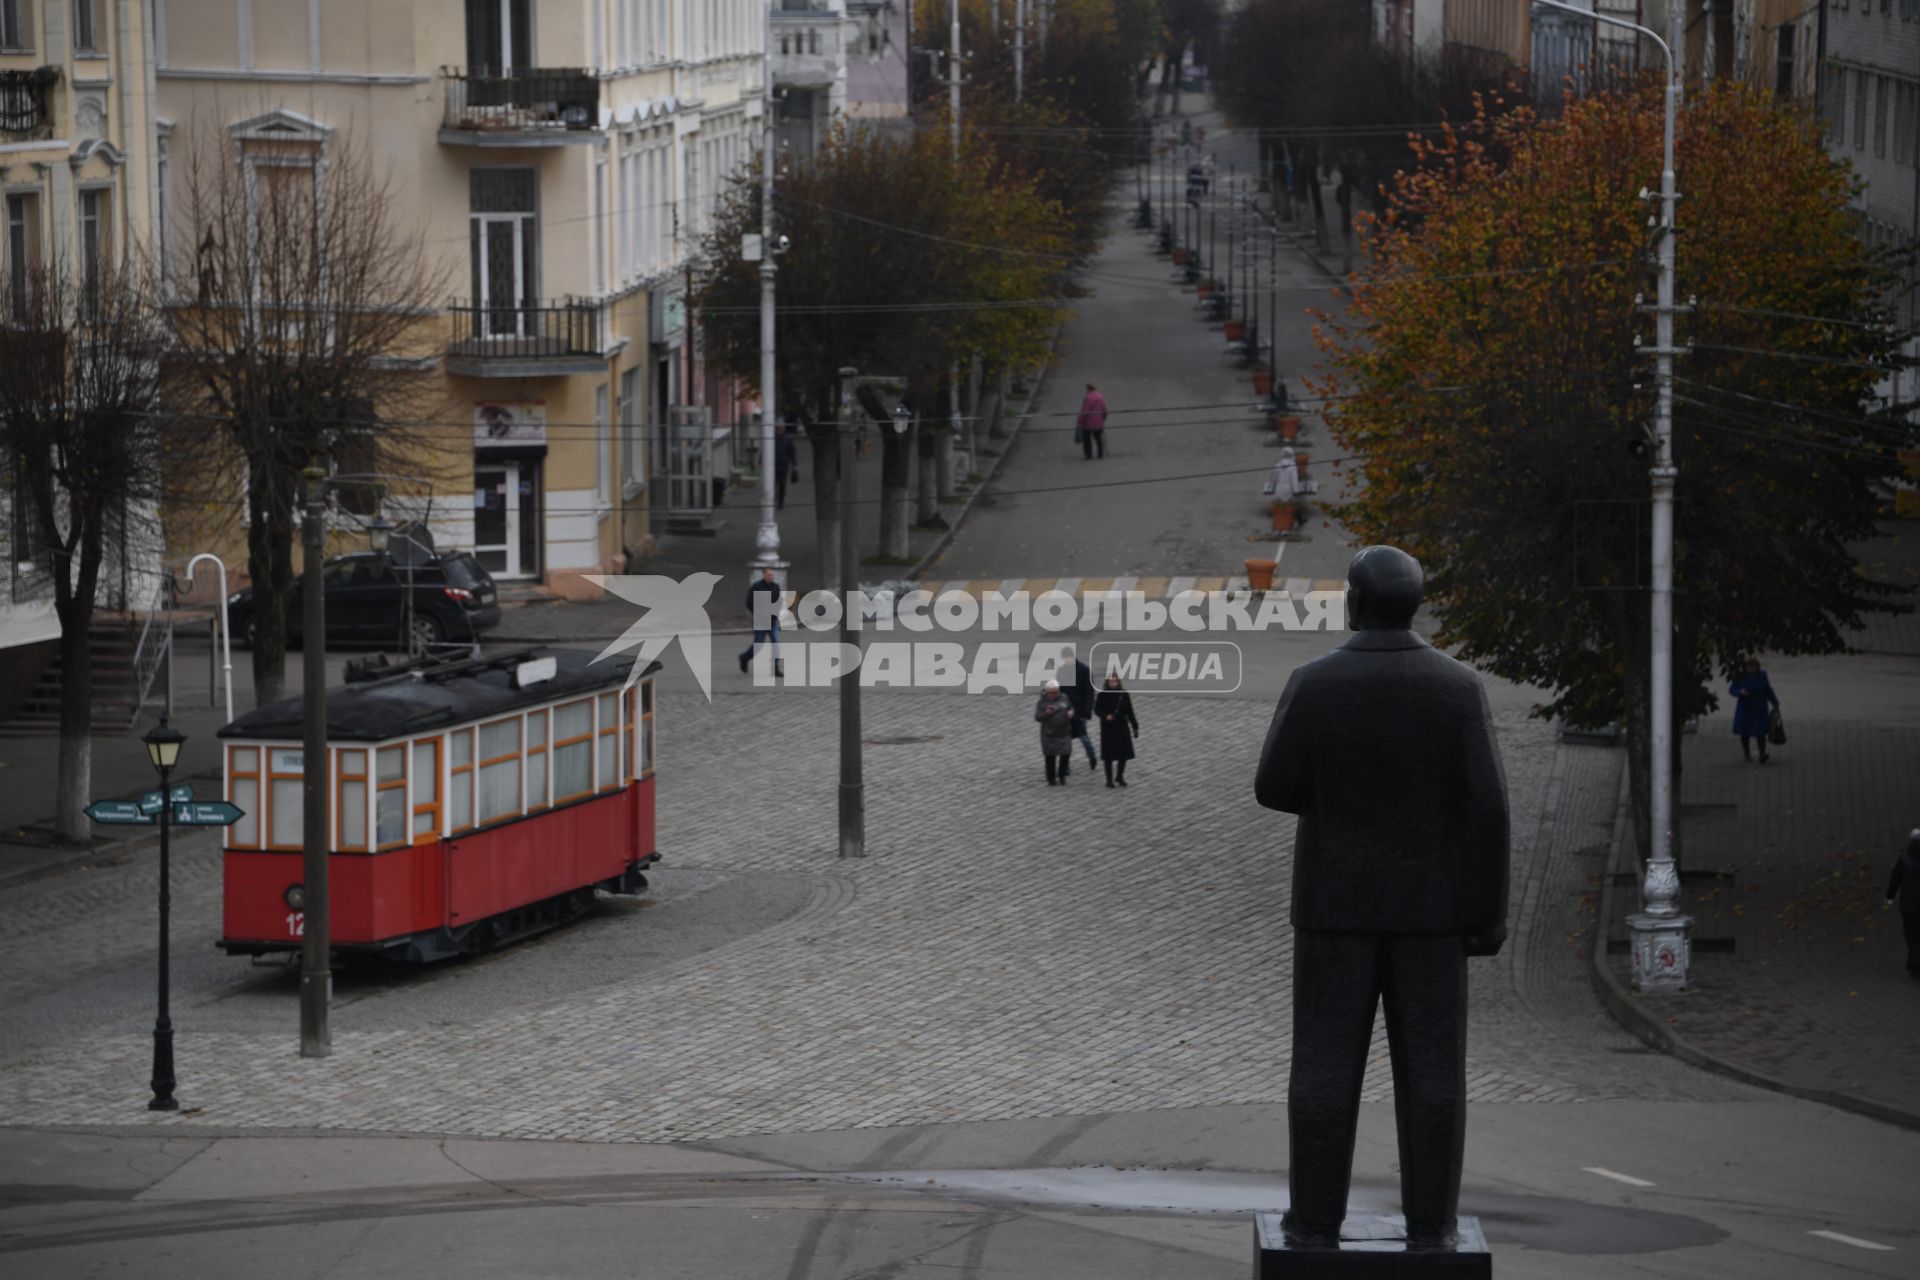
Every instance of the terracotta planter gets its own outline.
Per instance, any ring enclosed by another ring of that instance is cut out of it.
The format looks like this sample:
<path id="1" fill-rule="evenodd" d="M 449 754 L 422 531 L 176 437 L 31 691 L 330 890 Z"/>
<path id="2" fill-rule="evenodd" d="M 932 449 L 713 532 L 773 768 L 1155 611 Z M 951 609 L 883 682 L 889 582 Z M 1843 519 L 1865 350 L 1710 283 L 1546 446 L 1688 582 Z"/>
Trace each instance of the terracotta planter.
<path id="1" fill-rule="evenodd" d="M 1277 421 L 1278 433 L 1283 440 L 1292 441 L 1298 437 L 1301 426 L 1300 419 L 1296 416 L 1278 416 Z"/>
<path id="2" fill-rule="evenodd" d="M 1273 381 L 1273 374 L 1265 372 L 1256 372 L 1252 374 L 1253 387 L 1257 395 L 1265 396 L 1269 395 L 1272 389 Z"/>
<path id="3" fill-rule="evenodd" d="M 1203 283 L 1196 287 L 1197 296 L 1202 299 L 1208 298 L 1213 293 L 1213 286 Z"/>
<path id="4" fill-rule="evenodd" d="M 1301 482 L 1306 479 L 1310 455 L 1303 453 L 1298 453 L 1295 458 L 1297 474 Z"/>
<path id="5" fill-rule="evenodd" d="M 1244 562 L 1247 573 L 1250 591 L 1266 591 L 1272 588 L 1274 576 L 1278 566 L 1278 561 L 1264 559 L 1249 559 Z"/>
<path id="6" fill-rule="evenodd" d="M 1295 528 L 1298 518 L 1298 509 L 1290 503 L 1274 503 L 1271 507 L 1273 529 L 1285 533 Z"/>
<path id="7" fill-rule="evenodd" d="M 1189 250 L 1182 248 L 1175 248 L 1172 252 L 1172 260 L 1174 264 L 1183 266 L 1186 264 L 1189 254 Z"/>
<path id="8" fill-rule="evenodd" d="M 1228 341 L 1237 342 L 1243 340 L 1245 328 L 1245 321 L 1230 319 L 1224 322 L 1224 332 Z"/>

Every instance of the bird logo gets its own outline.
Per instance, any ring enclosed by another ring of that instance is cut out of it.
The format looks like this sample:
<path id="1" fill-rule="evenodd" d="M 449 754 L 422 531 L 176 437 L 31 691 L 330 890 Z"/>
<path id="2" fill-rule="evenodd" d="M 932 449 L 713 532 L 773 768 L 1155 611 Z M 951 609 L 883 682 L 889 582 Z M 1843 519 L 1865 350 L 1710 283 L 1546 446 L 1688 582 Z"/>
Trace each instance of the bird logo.
<path id="1" fill-rule="evenodd" d="M 678 641 L 683 659 L 710 703 L 711 699 L 711 623 L 705 607 L 721 577 L 709 572 L 695 572 L 682 580 L 660 575 L 586 575 L 586 579 L 643 610 L 642 616 L 592 660 L 596 663 L 637 647 L 634 663 L 627 680 L 628 688 L 638 681 L 652 661 L 671 644 Z"/>

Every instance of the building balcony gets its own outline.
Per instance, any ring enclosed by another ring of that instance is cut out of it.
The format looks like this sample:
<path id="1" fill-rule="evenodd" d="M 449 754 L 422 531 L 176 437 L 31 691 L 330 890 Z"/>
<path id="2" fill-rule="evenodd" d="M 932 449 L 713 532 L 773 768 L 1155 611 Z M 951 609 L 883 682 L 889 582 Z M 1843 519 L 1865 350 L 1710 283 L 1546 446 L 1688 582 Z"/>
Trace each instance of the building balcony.
<path id="1" fill-rule="evenodd" d="M 53 86 L 60 80 L 60 69 L 51 65 L 29 70 L 0 70 L 0 140 L 19 141 L 50 136 Z"/>
<path id="2" fill-rule="evenodd" d="M 559 301 L 488 304 L 460 301 L 449 305 L 452 327 L 446 361 L 448 373 L 477 377 L 533 377 L 605 370 L 611 347 L 607 306 L 600 300 L 571 298 Z"/>
<path id="3" fill-rule="evenodd" d="M 785 6 L 772 11 L 771 51 L 775 85 L 808 88 L 827 88 L 842 77 L 851 27 L 838 0 L 786 0 Z"/>
<path id="4" fill-rule="evenodd" d="M 600 139 L 600 83 L 596 71 L 582 68 L 537 68 L 500 72 L 484 69 L 443 68 L 446 99 L 440 141 L 452 145 L 485 146 L 550 146 L 591 143 Z"/>

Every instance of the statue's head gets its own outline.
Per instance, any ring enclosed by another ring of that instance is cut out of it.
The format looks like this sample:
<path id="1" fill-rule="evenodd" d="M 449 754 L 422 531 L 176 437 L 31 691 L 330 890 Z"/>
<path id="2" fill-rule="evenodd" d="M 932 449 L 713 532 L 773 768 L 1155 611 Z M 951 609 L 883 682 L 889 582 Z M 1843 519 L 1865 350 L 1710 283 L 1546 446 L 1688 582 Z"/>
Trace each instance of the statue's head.
<path id="1" fill-rule="evenodd" d="M 1423 573 L 1417 560 L 1397 547 L 1374 545 L 1361 549 L 1350 564 L 1346 605 L 1348 625 L 1354 631 L 1408 629 L 1423 598 Z"/>

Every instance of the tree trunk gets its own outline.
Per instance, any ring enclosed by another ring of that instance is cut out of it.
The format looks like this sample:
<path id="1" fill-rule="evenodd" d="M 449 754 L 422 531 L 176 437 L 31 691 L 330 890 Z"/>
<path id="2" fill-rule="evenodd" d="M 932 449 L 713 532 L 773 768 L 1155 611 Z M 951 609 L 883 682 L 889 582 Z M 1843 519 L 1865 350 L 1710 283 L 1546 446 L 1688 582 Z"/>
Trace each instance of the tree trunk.
<path id="1" fill-rule="evenodd" d="M 58 648 L 61 669 L 60 720 L 55 802 L 55 832 L 63 843 L 85 844 L 91 839 L 90 822 L 84 811 L 90 801 L 91 725 L 93 682 L 90 647 L 90 626 L 94 603 L 90 590 L 85 596 L 77 595 L 58 609 L 62 628 Z"/>
<path id="2" fill-rule="evenodd" d="M 1337 203 L 1339 207 L 1343 255 L 1343 275 L 1350 275 L 1353 271 L 1353 252 L 1354 244 L 1352 203 L 1354 187 L 1350 180 L 1346 167 L 1342 165 L 1337 193 Z"/>
<path id="3" fill-rule="evenodd" d="M 284 697 L 286 656 L 288 645 L 288 614 L 294 599 L 293 547 L 296 533 L 292 504 L 269 501 L 261 478 L 254 482 L 261 487 L 250 500 L 252 518 L 248 530 L 249 569 L 254 593 L 252 621 L 256 633 L 251 648 L 256 706 L 266 706 Z M 307 637 L 306 644 L 316 654 L 323 653 L 324 637 Z M 254 477 L 264 477 L 267 463 L 253 469 Z"/>
<path id="4" fill-rule="evenodd" d="M 1316 245 L 1320 253 L 1328 252 L 1329 236 L 1321 180 L 1320 154 L 1317 147 L 1310 161 L 1307 179 L 1315 226 Z"/>
<path id="5" fill-rule="evenodd" d="M 837 410 L 828 424 L 809 423 L 806 428 L 813 459 L 814 507 L 817 541 L 817 587 L 830 590 L 839 582 L 840 494 L 840 451 L 837 447 Z"/>
<path id="6" fill-rule="evenodd" d="M 910 554 L 909 526 L 913 470 L 912 431 L 896 431 L 888 425 L 878 428 L 882 434 L 882 489 L 880 513 L 879 553 L 886 560 L 905 560 Z"/>
<path id="7" fill-rule="evenodd" d="M 939 486 L 937 471 L 939 463 L 938 428 L 933 425 L 930 415 L 918 415 L 916 420 L 918 468 L 916 523 L 923 527 L 944 528 L 937 501 Z"/>
<path id="8" fill-rule="evenodd" d="M 1006 395 L 1009 379 L 1005 366 L 996 366 L 987 381 L 987 388 L 983 395 L 983 407 L 980 419 L 986 430 L 976 434 L 976 440 L 983 439 L 997 440 L 1006 438 L 1005 419 Z"/>

